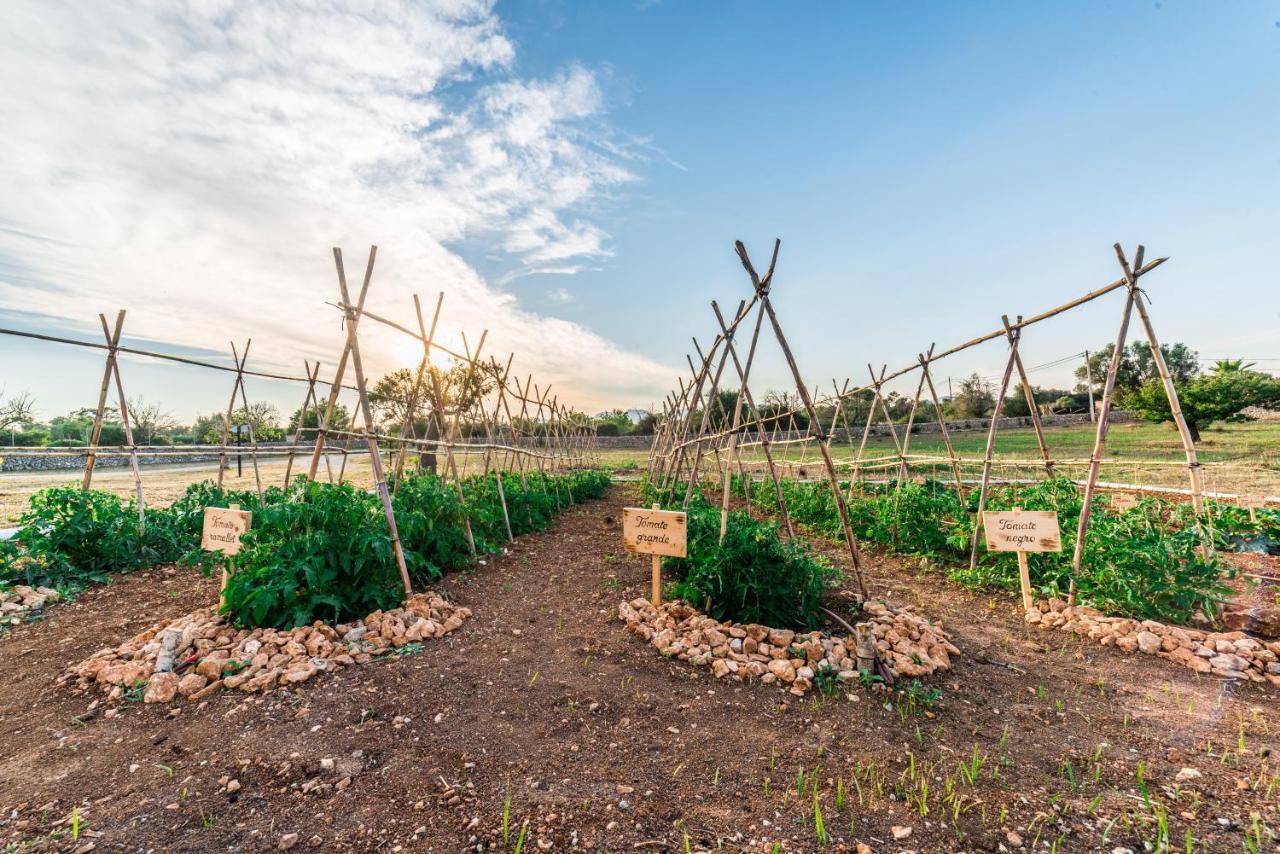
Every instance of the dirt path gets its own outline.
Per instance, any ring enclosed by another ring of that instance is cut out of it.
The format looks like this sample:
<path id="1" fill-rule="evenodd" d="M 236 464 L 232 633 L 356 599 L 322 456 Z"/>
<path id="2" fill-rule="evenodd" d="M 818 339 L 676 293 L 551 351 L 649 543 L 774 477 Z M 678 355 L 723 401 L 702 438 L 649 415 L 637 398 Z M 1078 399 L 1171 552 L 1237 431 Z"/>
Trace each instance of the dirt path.
<path id="1" fill-rule="evenodd" d="M 94 590 L 0 643 L 0 839 L 73 848 L 92 841 L 98 850 L 266 850 L 296 832 L 300 849 L 458 851 L 480 844 L 510 852 L 526 819 L 525 850 L 678 851 L 699 849 L 807 851 L 819 849 L 812 810 L 814 778 L 831 851 L 859 839 L 879 851 L 987 850 L 1059 839 L 1058 851 L 1140 848 L 1136 764 L 1144 762 L 1147 785 L 1167 804 L 1176 845 L 1189 827 L 1201 851 L 1239 850 L 1251 811 L 1276 828 L 1280 779 L 1271 788 L 1280 726 L 1275 693 L 1201 678 L 1169 663 L 1081 645 L 1058 633 L 1026 633 L 1005 597 L 970 594 L 883 557 L 871 560 L 873 592 L 942 620 L 963 652 L 932 709 L 856 688 L 845 698 L 793 700 L 774 687 L 717 682 L 706 670 L 667 660 L 625 632 L 613 613 L 617 602 L 646 593 L 649 562 L 620 551 L 619 508 L 635 499 L 616 487 L 607 499 L 569 510 L 550 531 L 518 540 L 509 553 L 447 580 L 440 589 L 475 612 L 463 630 L 414 654 L 350 669 L 262 697 L 227 693 L 179 710 L 139 706 L 77 724 L 91 698 L 52 684 L 63 667 L 156 621 L 211 601 L 215 588 L 194 572 L 151 570 Z M 924 816 L 917 801 L 893 797 L 893 783 L 912 769 L 932 787 Z M 980 761 L 974 784 L 956 783 L 958 763 L 971 762 L 976 745 Z M 77 807 L 81 839 L 69 842 L 71 808 Z M 1175 785 L 1175 774 L 1187 766 L 1203 777 Z M 963 798 L 940 803 L 948 777 Z M 912 827 L 912 835 L 894 843 L 893 826 Z M 1117 821 L 1103 844 L 1105 826 L 1127 809 L 1133 817 Z M 503 843 L 503 812 L 509 794 L 509 833 Z"/>

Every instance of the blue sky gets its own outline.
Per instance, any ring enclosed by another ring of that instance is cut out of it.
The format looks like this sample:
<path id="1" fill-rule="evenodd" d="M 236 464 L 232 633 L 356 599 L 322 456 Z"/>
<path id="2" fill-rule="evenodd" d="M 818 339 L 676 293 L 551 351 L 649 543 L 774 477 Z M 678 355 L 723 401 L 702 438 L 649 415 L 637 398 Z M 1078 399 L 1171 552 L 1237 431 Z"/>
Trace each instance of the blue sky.
<path id="1" fill-rule="evenodd" d="M 156 230 L 171 244 L 196 232 L 226 235 L 194 247 L 202 259 L 243 253 L 219 280 L 240 306 L 214 323 L 169 327 L 176 314 L 210 311 L 211 300 L 174 296 L 167 312 L 141 310 L 137 330 L 151 339 L 217 350 L 231 334 L 258 336 L 272 365 L 332 356 L 341 340 L 321 304 L 332 297 L 327 247 L 343 239 L 353 259 L 374 239 L 388 258 L 387 306 L 403 306 L 409 290 L 445 290 L 461 327 L 492 323 L 500 340 L 587 408 L 654 404 L 672 386 L 691 336 L 712 337 L 711 298 L 730 309 L 748 288 L 731 246 L 740 237 L 763 266 L 773 237 L 784 240 L 773 298 L 809 383 L 865 376 L 867 362 L 900 366 L 936 340 L 941 348 L 995 328 L 1001 314 L 1033 313 L 1118 278 L 1113 241 L 1173 259 L 1146 281 L 1161 338 L 1186 341 L 1206 356 L 1245 356 L 1280 371 L 1280 301 L 1273 268 L 1280 203 L 1280 8 L 1273 3 L 853 4 L 501 2 L 410 24 L 415 37 L 367 77 L 365 99 L 425 78 L 427 96 L 398 105 L 431 104 L 421 137 L 449 116 L 471 116 L 453 128 L 458 139 L 498 139 L 499 158 L 485 146 L 445 147 L 383 169 L 400 137 L 379 142 L 379 121 L 404 123 L 395 109 L 367 116 L 357 133 L 320 145 L 298 115 L 318 77 L 303 67 L 287 88 L 295 99 L 272 106 L 296 132 L 291 159 L 264 165 L 287 201 L 246 234 L 229 225 L 259 203 L 246 187 L 264 149 L 232 139 L 246 167 L 220 176 L 215 190 L 194 175 L 190 199 L 164 198 L 172 235 L 142 219 L 123 230 L 135 242 Z M 0 296 L 27 296 L 3 324 L 41 326 L 30 312 L 78 318 L 87 305 L 69 298 L 32 299 L 31 277 L 107 296 L 123 291 L 81 252 L 120 251 L 109 232 L 87 249 L 32 251 L 28 242 L 0 239 Z M 1050 361 L 1112 339 L 1120 301 L 1115 297 L 1027 332 L 1023 346 L 1029 365 Z M 32 208 L 76 201 L 63 182 L 0 203 L 0 225 L 74 243 L 83 221 L 51 222 Z M 301 61 L 311 44 L 260 44 L 246 35 L 224 57 L 215 41 L 201 70 Z M 22 138 L 49 148 L 61 101 L 48 97 L 0 104 L 29 118 Z M 173 395 L 179 415 L 223 405 L 213 383 L 139 389 L 148 397 Z M 18 391 L 40 351 L 0 339 L 0 385 Z M 997 374 L 1004 363 L 997 343 L 947 363 L 939 375 Z M 100 205 L 112 212 L 155 184 L 132 168 Z M 304 334 L 279 320 L 285 296 L 320 306 L 304 315 Z M 126 72 L 108 60 L 109 97 L 140 101 Z M 762 386 L 785 384 L 782 363 L 770 353 L 760 363 Z M 151 106 L 140 114 L 160 127 L 197 120 Z M 240 97 L 219 103 L 228 122 L 261 107 Z M 0 57 L 18 58 L 16 25 L 0 37 Z M 302 21 L 355 45 L 339 21 Z M 189 128 L 158 155 L 165 164 L 194 137 Z M 1068 384 L 1068 367 L 1034 374 L 1036 383 Z M 288 245 L 278 266 L 260 272 L 270 247 Z M 122 270 L 132 281 L 156 276 L 140 261 Z M 74 43 L 44 45 L 41 56 L 73 55 Z M 147 20 L 161 41 L 175 36 L 169 22 Z M 336 197 L 297 189 L 332 180 Z M 387 342 L 378 364 L 391 367 L 400 351 Z M 226 149 L 214 148 L 192 163 L 218 162 Z M 280 304 L 253 305 L 278 285 Z M 170 266 L 174 259 L 158 250 L 143 259 Z M 329 93 L 339 117 L 352 103 Z M 90 398 L 97 379 L 76 377 Z M 354 192 L 359 219 L 342 209 Z M 297 162 L 319 165 L 289 178 Z M 64 156 L 100 157 L 69 146 Z M 442 72 L 429 60 L 450 53 Z M 389 36 L 375 27 L 369 45 Z"/>
<path id="2" fill-rule="evenodd" d="M 655 353 L 686 349 L 689 334 L 709 335 L 707 300 L 741 297 L 746 287 L 730 246 L 740 236 L 761 257 L 774 235 L 784 238 L 775 299 L 809 374 L 863 377 L 866 361 L 903 364 L 932 340 L 954 344 L 997 325 L 1000 313 L 1033 313 L 1118 277 L 1112 242 L 1137 243 L 1173 260 L 1148 280 L 1161 337 L 1187 340 L 1207 355 L 1280 356 L 1280 302 L 1272 256 L 1280 207 L 1280 8 L 1271 3 L 881 4 L 591 5 L 551 3 L 499 5 L 532 66 L 567 56 L 610 67 L 616 126 L 650 139 L 684 170 L 655 160 L 618 207 L 626 221 L 610 222 L 617 254 L 604 270 L 582 273 L 568 286 L 575 300 L 561 310 L 629 346 Z M 1113 338 L 1118 299 L 1027 333 L 1028 361 L 1046 361 Z M 1002 353 L 996 345 L 957 363 L 959 370 L 1000 371 Z M 619 293 L 650 292 L 653 299 L 627 299 L 618 313 Z"/>

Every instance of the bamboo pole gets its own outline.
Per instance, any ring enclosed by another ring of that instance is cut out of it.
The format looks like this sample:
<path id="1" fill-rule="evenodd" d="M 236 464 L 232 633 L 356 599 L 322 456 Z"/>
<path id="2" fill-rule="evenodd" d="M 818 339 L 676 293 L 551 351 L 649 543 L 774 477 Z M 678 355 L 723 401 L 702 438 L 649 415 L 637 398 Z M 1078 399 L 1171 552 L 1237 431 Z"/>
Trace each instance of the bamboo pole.
<path id="1" fill-rule="evenodd" d="M 302 407 L 299 413 L 298 428 L 293 445 L 296 445 L 296 441 L 306 430 L 305 423 L 310 406 L 315 399 L 315 386 L 321 364 L 318 360 L 313 371 L 309 362 L 304 359 L 304 369 L 308 378 L 308 386 Z M 284 479 L 284 488 L 288 488 L 296 453 L 295 448 L 291 447 L 289 452 Z"/>
<path id="2" fill-rule="evenodd" d="M 249 408 L 243 377 L 243 368 L 248 356 L 251 339 L 247 339 L 243 359 L 237 355 L 235 344 L 231 342 L 233 356 L 240 368 L 237 377 L 237 381 L 245 416 L 245 425 L 248 429 L 250 441 L 251 457 L 260 507 L 264 500 L 261 480 L 258 463 L 258 449 L 252 423 L 252 415 Z"/>
<path id="3" fill-rule="evenodd" d="M 1136 288 L 1137 276 L 1130 270 L 1126 259 L 1122 261 L 1121 266 L 1128 284 L 1122 315 L 1104 385 L 1101 404 L 1096 425 L 1095 444 L 1091 455 L 1087 474 L 1072 561 L 1072 575 L 1069 586 L 1068 603 L 1074 605 L 1078 586 L 1076 580 L 1081 570 L 1083 553 L 1101 457 L 1104 452 L 1119 365 L 1123 357 Z M 1140 246 L 1135 257 L 1140 270 L 1144 248 Z"/>
<path id="4" fill-rule="evenodd" d="M 97 455 L 96 450 L 100 438 L 105 412 L 106 400 L 117 357 L 119 339 L 126 312 L 121 309 L 117 315 L 116 322 L 108 341 L 108 353 L 105 365 L 96 412 L 89 439 L 89 450 L 86 456 L 85 468 L 82 479 L 82 490 L 86 491 L 90 489 Z"/>
<path id="5" fill-rule="evenodd" d="M 961 473 L 957 457 L 947 428 L 945 415 L 934 384 L 929 366 L 930 360 L 923 354 L 918 354 L 919 363 L 926 381 L 937 419 L 957 488 L 957 494 L 963 504 L 965 498 Z M 932 343 L 929 350 L 931 355 L 933 348 Z"/>
<path id="6" fill-rule="evenodd" d="M 765 457 L 769 473 L 775 489 L 775 495 L 789 538 L 795 539 L 794 527 L 787 507 L 767 433 L 750 389 L 748 379 L 756 352 L 764 314 L 763 302 L 758 311 L 745 366 L 740 362 L 734 346 L 730 341 L 728 348 L 740 381 L 740 392 L 749 407 L 754 418 L 759 442 Z M 717 304 L 713 302 L 713 310 L 722 329 L 727 329 Z"/>
<path id="7" fill-rule="evenodd" d="M 347 345 L 344 349 L 344 357 L 349 354 L 357 385 L 360 408 L 368 435 L 368 446 L 376 490 L 383 507 L 395 557 L 407 598 L 413 595 L 412 583 L 408 572 L 391 499 L 385 479 L 382 462 L 375 433 L 376 429 L 368 396 L 366 381 L 362 365 L 357 334 L 359 314 L 346 310 Z M 344 304 L 349 303 L 349 292 L 340 248 L 335 247 L 333 251 L 337 269 L 339 288 Z M 361 295 L 362 302 L 371 279 L 376 247 L 372 247 L 370 254 Z"/>
<path id="8" fill-rule="evenodd" d="M 136 445 L 134 439 L 127 403 L 123 388 L 118 358 L 110 360 L 110 367 L 116 386 L 121 419 L 126 441 L 129 447 L 129 460 L 135 486 L 136 501 L 140 527 L 145 529 L 145 500 Z M 104 313 L 99 316 L 105 338 L 108 342 L 112 342 L 112 335 Z M 118 316 L 118 327 L 122 324 L 124 311 L 119 311 Z"/>
<path id="9" fill-rule="evenodd" d="M 1171 376 L 1143 298 L 1143 291 L 1135 286 L 1132 290 L 1134 303 L 1145 331 L 1154 361 L 1170 405 L 1172 418 L 1177 426 L 1187 460 L 1193 506 L 1198 516 L 1204 513 L 1203 494 L 1203 480 L 1194 440 L 1181 408 L 1178 392 Z M 1115 248 L 1119 257 L 1123 260 L 1123 251 L 1117 243 Z M 1139 254 L 1135 260 L 1140 267 L 1141 262 Z"/>
<path id="10" fill-rule="evenodd" d="M 763 279 L 756 274 L 742 241 L 735 242 L 738 255 L 751 279 L 755 292 L 759 296 L 784 356 L 791 370 L 799 394 L 809 416 L 811 426 L 821 430 L 816 417 L 816 411 L 770 300 L 769 291 L 781 240 L 776 240 L 772 257 L 768 271 Z M 860 594 L 864 600 L 869 597 L 862 571 L 860 552 L 850 524 L 846 502 L 838 481 L 827 443 L 818 436 L 824 463 L 837 505 Z"/>
<path id="11" fill-rule="evenodd" d="M 1019 375 L 1020 383 L 1028 408 L 1034 431 L 1045 467 L 1047 479 L 1053 477 L 1053 461 L 1051 460 L 1041 422 L 1038 408 L 1028 376 L 1020 356 L 1015 349 L 1015 356 L 1014 361 Z M 1002 315 L 1002 322 L 1006 330 L 1006 334 L 1012 343 L 1014 332 L 1007 315 Z"/>
<path id="12" fill-rule="evenodd" d="M 336 367 L 335 377 L 330 387 L 330 394 L 327 401 L 324 416 L 319 423 L 312 457 L 307 474 L 308 479 L 314 480 L 326 440 L 326 433 L 334 415 L 338 395 L 337 391 L 341 388 L 350 352 L 350 337 L 348 335 Z M 360 317 L 365 302 L 376 257 L 377 248 L 374 244 L 370 249 L 365 276 L 354 312 L 355 317 Z M 345 471 L 345 452 L 342 471 Z M 344 310 L 346 314 L 351 314 L 351 310 Z M 344 295 L 343 300 L 345 305 L 347 299 Z M 350 419 L 354 420 L 354 412 Z"/>
<path id="13" fill-rule="evenodd" d="M 1014 357 L 1017 351 L 1020 334 L 1020 328 L 1010 339 L 1010 355 L 1005 368 L 989 427 L 984 457 L 978 504 L 972 534 L 970 562 L 970 571 L 976 567 L 979 535 L 990 479 L 995 440 L 1004 400 L 1014 367 Z"/>

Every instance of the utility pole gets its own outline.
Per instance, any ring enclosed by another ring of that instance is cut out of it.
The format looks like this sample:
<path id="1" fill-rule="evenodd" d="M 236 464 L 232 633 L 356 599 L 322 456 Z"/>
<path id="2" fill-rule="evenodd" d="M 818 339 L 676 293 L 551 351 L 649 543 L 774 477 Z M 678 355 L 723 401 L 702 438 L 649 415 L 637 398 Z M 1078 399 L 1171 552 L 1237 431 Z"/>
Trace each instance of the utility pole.
<path id="1" fill-rule="evenodd" d="M 1089 359 L 1090 355 L 1087 349 L 1084 351 L 1085 363 L 1085 382 L 1088 394 L 1088 400 L 1089 418 L 1090 422 L 1096 421 L 1092 378 Z"/>

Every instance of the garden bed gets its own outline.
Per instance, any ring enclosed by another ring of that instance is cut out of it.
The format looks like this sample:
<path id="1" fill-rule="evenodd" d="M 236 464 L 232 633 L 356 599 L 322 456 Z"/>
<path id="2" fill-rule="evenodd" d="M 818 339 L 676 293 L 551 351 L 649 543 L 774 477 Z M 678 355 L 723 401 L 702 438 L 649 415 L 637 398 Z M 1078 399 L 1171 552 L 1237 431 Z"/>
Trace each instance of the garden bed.
<path id="1" fill-rule="evenodd" d="M 828 693 L 841 683 L 859 680 L 856 641 L 852 636 L 832 636 L 819 631 L 804 632 L 716 620 L 680 600 L 656 606 L 642 597 L 618 605 L 618 617 L 627 623 L 628 630 L 654 647 L 661 655 L 710 667 L 717 678 L 739 681 L 756 679 L 765 684 L 777 683 L 795 695 L 803 696 L 816 685 Z M 951 656 L 961 654 L 945 631 L 907 609 L 894 610 L 878 602 L 867 602 L 861 611 L 875 639 L 877 658 L 887 666 L 892 676 L 921 677 L 951 668 Z"/>
<path id="2" fill-rule="evenodd" d="M 1251 637 L 1242 631 L 1214 632 L 1173 626 L 1151 620 L 1141 620 L 1106 616 L 1096 608 L 1066 605 L 1061 599 L 1038 600 L 1024 615 L 1025 622 L 1045 630 L 1058 629 L 1098 641 L 1101 645 L 1160 657 L 1183 665 L 1194 671 L 1230 679 L 1246 679 L 1256 682 L 1269 682 L 1272 686 L 1280 687 L 1280 642 L 1266 642 Z"/>
<path id="3" fill-rule="evenodd" d="M 469 609 L 449 603 L 436 593 L 416 593 L 401 608 L 374 612 L 359 621 L 331 626 L 320 621 L 288 630 L 268 628 L 238 629 L 221 619 L 212 608 L 201 609 L 174 620 L 161 621 L 121 645 L 103 649 L 68 669 L 59 681 L 74 684 L 81 690 L 105 690 L 109 702 L 169 703 L 180 697 L 198 702 L 224 688 L 256 693 L 305 682 L 320 673 L 367 662 L 426 640 L 437 639 L 459 628 L 471 614 Z"/>

